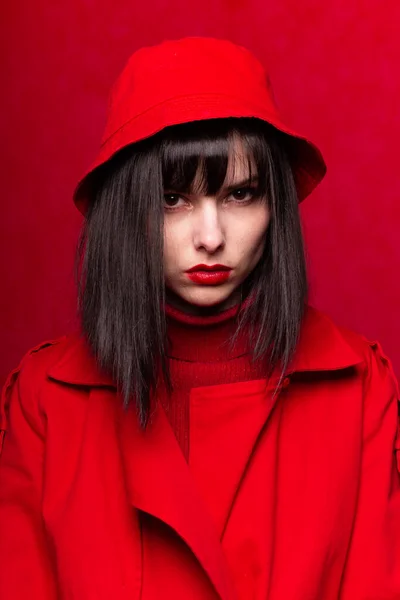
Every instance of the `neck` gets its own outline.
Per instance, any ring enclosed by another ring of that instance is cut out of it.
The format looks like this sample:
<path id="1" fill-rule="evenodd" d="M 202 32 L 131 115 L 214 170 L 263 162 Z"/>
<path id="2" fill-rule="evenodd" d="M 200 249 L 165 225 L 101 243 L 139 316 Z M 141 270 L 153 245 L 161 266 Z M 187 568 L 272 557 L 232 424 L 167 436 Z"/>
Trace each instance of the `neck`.
<path id="1" fill-rule="evenodd" d="M 237 329 L 240 305 L 233 306 L 218 313 L 205 316 L 201 315 L 188 314 L 175 307 L 167 305 L 166 310 L 169 344 L 168 355 L 172 358 L 204 362 L 227 360 L 241 356 L 249 352 L 247 337 L 244 332 L 239 334 L 234 344 L 230 342 Z"/>

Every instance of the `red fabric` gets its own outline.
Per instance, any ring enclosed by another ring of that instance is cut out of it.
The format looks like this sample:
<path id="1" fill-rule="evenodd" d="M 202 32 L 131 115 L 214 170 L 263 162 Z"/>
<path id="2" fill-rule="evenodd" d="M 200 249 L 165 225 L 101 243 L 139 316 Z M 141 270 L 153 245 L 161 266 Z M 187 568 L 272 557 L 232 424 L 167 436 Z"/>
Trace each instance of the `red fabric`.
<path id="1" fill-rule="evenodd" d="M 308 600 L 312 598 L 328 600 L 396 600 L 400 594 L 400 481 L 395 454 L 399 452 L 398 392 L 390 364 L 379 346 L 334 326 L 330 320 L 310 308 L 306 316 L 297 353 L 290 374 L 276 396 L 272 394 L 275 382 L 258 381 L 200 387 L 192 391 L 191 402 L 195 410 L 190 432 L 195 442 L 192 466 L 185 461 L 161 404 L 155 405 L 147 431 L 140 431 L 133 411 L 122 409 L 111 380 L 98 370 L 83 340 L 72 335 L 29 352 L 10 379 L 2 397 L 0 428 L 6 431 L 0 461 L 0 598 L 55 600 L 60 592 L 73 599 L 212 600 Z M 221 417 L 229 415 L 231 425 L 221 431 Z M 226 445 L 217 446 L 221 434 Z"/>
<path id="2" fill-rule="evenodd" d="M 164 42 L 156 46 L 142 48 L 133 54 L 113 88 L 109 103 L 108 118 L 100 151 L 90 170 L 79 184 L 75 193 L 75 201 L 80 211 L 86 213 L 91 179 L 89 174 L 107 161 L 118 151 L 130 144 L 151 136 L 168 126 L 207 119 L 233 117 L 256 117 L 271 124 L 287 134 L 287 149 L 301 201 L 312 191 L 325 175 L 326 168 L 322 157 L 316 146 L 289 128 L 282 119 L 276 106 L 268 76 L 261 64 L 249 51 L 228 41 L 210 38 L 193 37 Z"/>
<path id="3" fill-rule="evenodd" d="M 251 362 L 246 335 L 242 335 L 231 349 L 228 343 L 236 328 L 237 305 L 213 317 L 191 316 L 167 305 L 168 336 L 170 344 L 168 355 L 173 391 L 170 397 L 161 392 L 160 397 L 174 432 L 186 459 L 189 460 L 190 438 L 190 420 L 191 390 L 198 387 L 231 383 L 261 378 L 266 369 L 262 361 Z"/>

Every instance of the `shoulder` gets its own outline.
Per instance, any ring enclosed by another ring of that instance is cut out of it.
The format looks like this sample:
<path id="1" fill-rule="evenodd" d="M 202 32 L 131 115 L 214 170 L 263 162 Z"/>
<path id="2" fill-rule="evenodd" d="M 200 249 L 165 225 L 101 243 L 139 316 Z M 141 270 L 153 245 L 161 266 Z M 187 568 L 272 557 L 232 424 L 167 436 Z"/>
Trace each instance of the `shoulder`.
<path id="1" fill-rule="evenodd" d="M 331 339 L 335 336 L 347 344 L 359 355 L 360 359 L 368 360 L 371 349 L 376 349 L 379 343 L 371 340 L 359 333 L 339 325 L 329 316 L 325 313 L 309 305 L 308 305 L 305 312 L 304 323 L 305 327 L 312 331 L 316 338 L 319 337 L 324 343 Z"/>
<path id="2" fill-rule="evenodd" d="M 9 374 L 2 388 L 0 400 L 0 430 L 6 429 L 5 425 L 6 417 L 13 392 L 16 392 L 21 403 L 23 403 L 27 412 L 33 411 L 37 412 L 37 399 L 40 389 L 47 380 L 48 371 L 55 365 L 57 365 L 60 360 L 69 350 L 77 345 L 79 338 L 79 334 L 72 334 L 63 336 L 59 338 L 45 341 L 35 346 L 25 353 L 20 362 Z"/>
<path id="3" fill-rule="evenodd" d="M 298 362 L 305 371 L 319 370 L 337 371 L 350 368 L 355 376 L 359 379 L 362 391 L 363 419 L 364 439 L 374 439 L 385 423 L 387 438 L 393 443 L 393 447 L 397 454 L 397 467 L 400 472 L 400 417 L 399 388 L 392 364 L 379 342 L 375 340 L 371 340 L 360 334 L 346 328 L 336 325 L 330 317 L 311 307 L 307 307 L 304 319 L 301 337 L 299 344 L 302 348 Z"/>
<path id="4" fill-rule="evenodd" d="M 44 387 L 56 384 L 67 384 L 71 389 L 76 386 L 99 387 L 116 387 L 112 378 L 100 368 L 84 335 L 79 332 L 74 333 L 52 340 L 45 341 L 31 349 L 25 354 L 20 363 L 9 375 L 3 387 L 0 404 L 3 414 L 12 390 L 17 384 L 21 395 L 26 393 L 26 397 L 34 395 L 38 397 Z"/>
<path id="5" fill-rule="evenodd" d="M 362 372 L 367 384 L 371 385 L 378 381 L 384 382 L 398 394 L 398 384 L 390 358 L 386 354 L 379 341 L 370 339 L 350 329 L 338 325 L 329 316 L 313 307 L 307 306 L 305 317 L 305 328 L 312 332 L 311 336 L 316 343 L 316 347 L 330 348 L 326 351 L 338 360 L 350 351 L 349 356 L 353 356 L 354 365 Z"/>
<path id="6" fill-rule="evenodd" d="M 17 378 L 23 382 L 28 378 L 32 381 L 40 382 L 45 376 L 48 369 L 58 362 L 68 349 L 76 344 L 78 339 L 78 334 L 70 334 L 54 339 L 44 341 L 30 349 L 25 353 L 17 366 L 12 370 L 7 379 L 3 389 L 12 384 Z"/>

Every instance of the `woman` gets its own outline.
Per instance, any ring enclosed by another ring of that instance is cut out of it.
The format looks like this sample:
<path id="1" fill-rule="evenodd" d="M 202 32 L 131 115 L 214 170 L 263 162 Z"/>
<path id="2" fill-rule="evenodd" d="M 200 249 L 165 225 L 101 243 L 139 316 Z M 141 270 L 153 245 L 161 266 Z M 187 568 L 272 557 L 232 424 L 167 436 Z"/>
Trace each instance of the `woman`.
<path id="1" fill-rule="evenodd" d="M 379 600 L 400 598 L 400 510 L 399 441 L 396 383 L 389 363 L 379 345 L 335 326 L 328 318 L 306 305 L 307 286 L 298 205 L 322 179 L 326 166 L 314 145 L 289 129 L 279 117 L 264 69 L 247 50 L 220 39 L 188 38 L 135 52 L 113 90 L 106 132 L 97 161 L 78 186 L 74 200 L 86 219 L 79 252 L 81 333 L 40 345 L 29 353 L 5 385 L 0 423 L 4 438 L 0 466 L 0 597 L 4 600 L 40 599 L 243 600 Z"/>

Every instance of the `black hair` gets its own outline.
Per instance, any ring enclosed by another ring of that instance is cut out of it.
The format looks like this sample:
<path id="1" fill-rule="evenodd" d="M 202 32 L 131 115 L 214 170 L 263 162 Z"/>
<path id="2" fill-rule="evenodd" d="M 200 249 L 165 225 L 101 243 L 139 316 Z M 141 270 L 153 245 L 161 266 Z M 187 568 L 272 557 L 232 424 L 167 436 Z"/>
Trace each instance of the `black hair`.
<path id="1" fill-rule="evenodd" d="M 237 323 L 237 332 L 247 330 L 254 360 L 265 357 L 267 377 L 278 367 L 282 378 L 287 370 L 296 348 L 307 295 L 307 282 L 305 260 L 296 188 L 286 149 L 287 136 L 257 119 L 232 118 L 201 121 L 167 128 L 152 137 L 123 149 L 92 175 L 90 201 L 77 252 L 79 303 L 82 329 L 100 367 L 111 374 L 121 391 L 126 405 L 134 399 L 142 427 L 147 423 L 152 395 L 156 390 L 161 377 L 171 390 L 167 356 L 167 329 L 164 308 L 166 295 L 163 270 L 163 208 L 164 189 L 172 189 L 177 192 L 190 189 L 200 172 L 202 189 L 209 194 L 215 194 L 223 185 L 234 140 L 239 137 L 248 156 L 249 167 L 257 170 L 259 191 L 269 204 L 271 216 L 263 256 L 244 284 L 245 295 L 251 294 L 252 301 L 245 304 Z"/>

